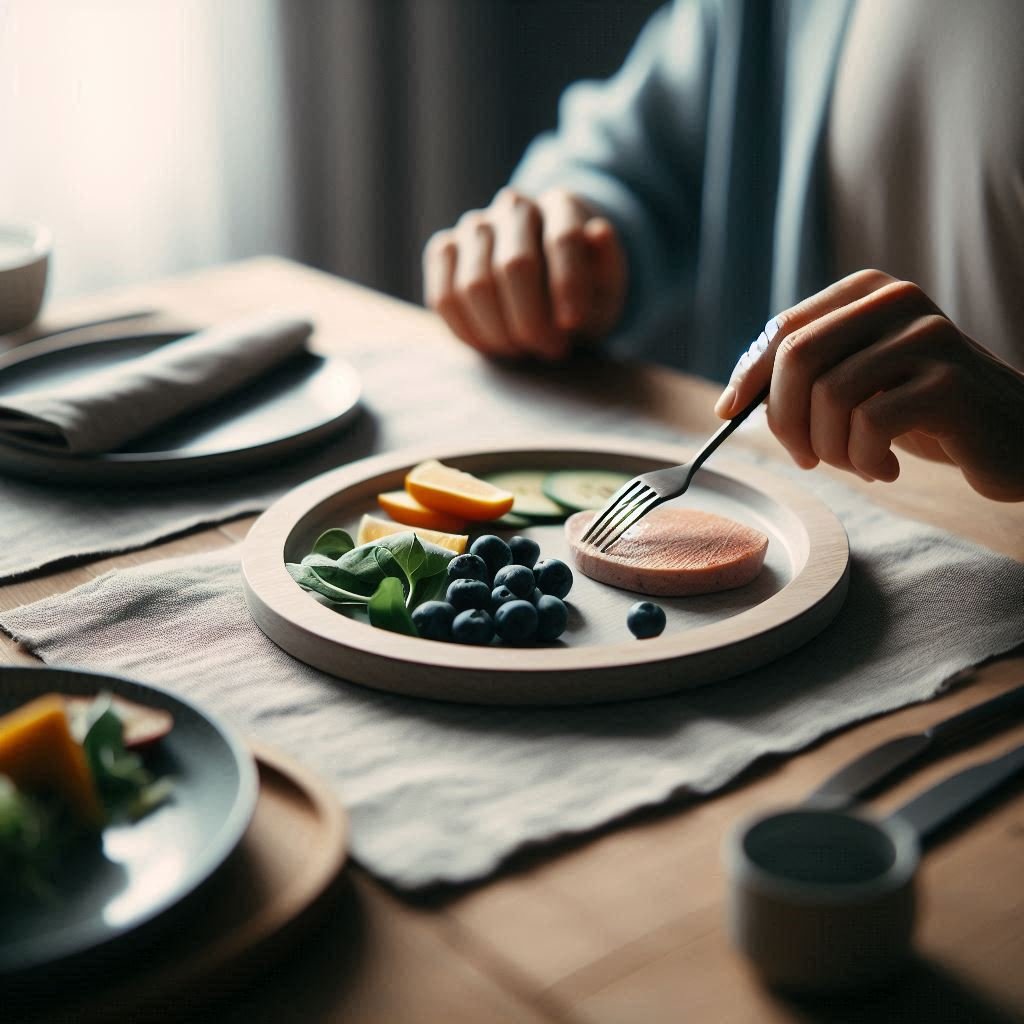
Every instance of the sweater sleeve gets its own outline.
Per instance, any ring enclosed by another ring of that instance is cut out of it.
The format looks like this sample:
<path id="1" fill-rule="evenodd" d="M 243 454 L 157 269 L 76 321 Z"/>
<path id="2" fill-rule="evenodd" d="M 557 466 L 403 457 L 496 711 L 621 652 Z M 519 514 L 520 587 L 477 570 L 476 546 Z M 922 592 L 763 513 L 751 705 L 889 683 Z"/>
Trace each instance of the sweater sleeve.
<path id="1" fill-rule="evenodd" d="M 557 186 L 581 196 L 604 213 L 616 227 L 625 246 L 629 264 L 629 290 L 623 319 L 616 331 L 616 338 L 645 334 L 662 320 L 666 305 L 680 302 L 680 291 L 692 290 L 695 270 L 715 20 L 708 5 L 696 0 L 680 0 L 657 11 L 642 31 L 621 69 L 605 82 L 576 82 L 562 96 L 557 129 L 534 140 L 511 178 L 513 186 L 533 196 Z"/>

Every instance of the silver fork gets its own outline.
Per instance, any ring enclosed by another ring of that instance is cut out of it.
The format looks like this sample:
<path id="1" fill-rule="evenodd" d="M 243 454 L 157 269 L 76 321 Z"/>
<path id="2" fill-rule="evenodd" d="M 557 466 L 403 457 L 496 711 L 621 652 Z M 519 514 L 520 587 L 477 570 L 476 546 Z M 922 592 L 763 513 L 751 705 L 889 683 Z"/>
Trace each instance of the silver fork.
<path id="1" fill-rule="evenodd" d="M 770 386 L 766 386 L 754 399 L 735 416 L 722 425 L 690 461 L 678 466 L 639 474 L 622 486 L 609 500 L 593 521 L 581 538 L 582 542 L 592 543 L 603 552 L 609 550 L 626 530 L 659 505 L 682 494 L 687 490 L 694 475 L 707 459 L 768 396 Z"/>

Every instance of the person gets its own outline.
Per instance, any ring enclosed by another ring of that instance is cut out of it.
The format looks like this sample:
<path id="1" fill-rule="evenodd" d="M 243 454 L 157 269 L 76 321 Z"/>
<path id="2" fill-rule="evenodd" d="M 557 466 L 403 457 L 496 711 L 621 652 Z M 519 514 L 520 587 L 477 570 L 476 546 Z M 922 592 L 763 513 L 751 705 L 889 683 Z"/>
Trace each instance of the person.
<path id="1" fill-rule="evenodd" d="M 435 233 L 424 250 L 424 298 L 460 339 L 489 357 L 563 360 L 575 345 L 600 341 L 613 350 L 667 362 L 727 382 L 715 411 L 728 419 L 770 382 L 767 423 L 801 467 L 824 461 L 872 480 L 894 481 L 900 468 L 893 446 L 958 466 L 972 487 L 993 500 L 1024 501 L 1024 120 L 1020 115 L 1024 76 L 1018 41 L 1024 37 L 1024 5 L 1008 0 L 969 5 L 948 0 L 677 0 L 652 16 L 619 72 L 606 82 L 577 82 L 562 97 L 558 129 L 533 141 L 508 185 L 486 209 L 467 211 L 453 228 Z M 757 337 L 736 364 L 737 341 Z"/>

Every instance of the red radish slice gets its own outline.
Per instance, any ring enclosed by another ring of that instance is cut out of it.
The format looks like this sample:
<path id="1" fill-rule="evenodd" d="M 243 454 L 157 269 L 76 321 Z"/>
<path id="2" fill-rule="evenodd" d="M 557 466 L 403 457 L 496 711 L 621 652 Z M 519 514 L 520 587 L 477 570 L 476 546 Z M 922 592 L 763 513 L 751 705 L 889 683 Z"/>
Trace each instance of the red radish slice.
<path id="1" fill-rule="evenodd" d="M 577 565 L 581 572 L 593 579 L 628 591 L 655 596 L 691 596 L 742 587 L 752 581 L 761 572 L 769 539 L 761 532 L 722 516 L 685 508 L 662 507 L 654 510 L 625 532 L 608 553 L 602 553 L 590 543 L 584 544 L 579 541 L 597 512 L 579 511 L 567 520 L 565 530 Z"/>
<path id="2" fill-rule="evenodd" d="M 171 713 L 163 709 L 146 706 L 118 696 L 112 696 L 111 701 L 112 708 L 124 725 L 124 746 L 130 749 L 148 746 L 158 741 L 171 731 L 174 721 Z M 84 720 L 95 698 L 66 695 L 62 695 L 73 734 L 80 743 L 85 733 Z"/>

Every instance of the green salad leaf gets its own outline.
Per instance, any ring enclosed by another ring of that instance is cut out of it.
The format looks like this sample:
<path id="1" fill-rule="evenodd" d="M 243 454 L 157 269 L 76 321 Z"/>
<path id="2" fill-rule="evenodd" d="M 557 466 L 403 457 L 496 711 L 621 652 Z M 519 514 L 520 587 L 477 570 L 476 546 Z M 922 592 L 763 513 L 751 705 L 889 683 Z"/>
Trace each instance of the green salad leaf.
<path id="1" fill-rule="evenodd" d="M 323 533 L 300 563 L 286 563 L 286 569 L 299 586 L 318 595 L 340 610 L 361 605 L 366 606 L 372 624 L 408 635 L 417 635 L 409 613 L 425 601 L 435 599 L 444 592 L 447 581 L 447 566 L 456 553 L 431 543 L 425 543 L 412 531 L 397 533 L 357 547 L 351 546 L 351 537 L 344 530 L 332 529 Z M 402 613 L 398 612 L 395 602 L 402 604 Z"/>

